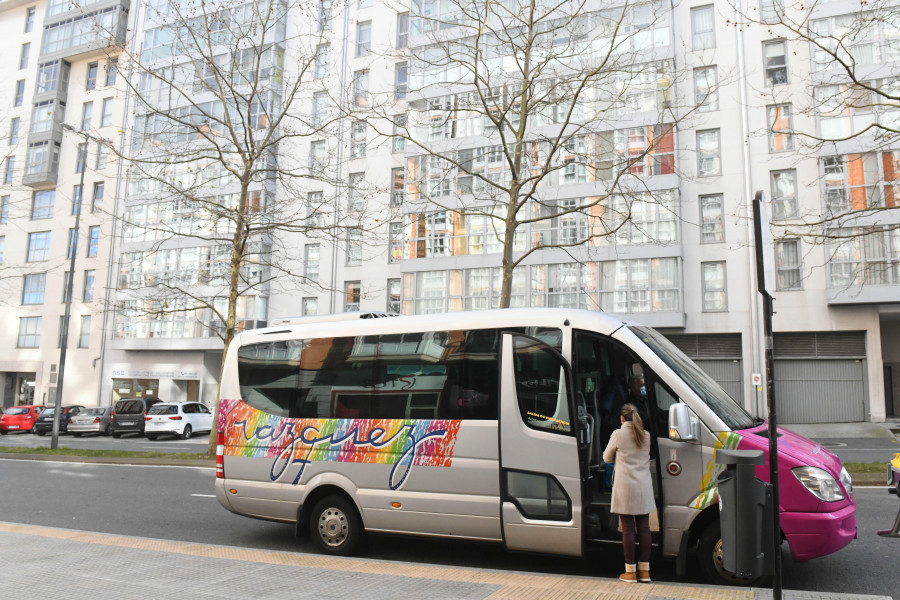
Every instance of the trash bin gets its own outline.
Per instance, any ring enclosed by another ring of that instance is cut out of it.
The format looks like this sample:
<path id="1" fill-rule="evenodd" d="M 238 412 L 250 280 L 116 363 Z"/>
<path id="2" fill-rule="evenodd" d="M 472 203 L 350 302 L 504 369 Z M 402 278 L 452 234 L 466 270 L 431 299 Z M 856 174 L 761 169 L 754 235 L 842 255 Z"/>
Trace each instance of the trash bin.
<path id="1" fill-rule="evenodd" d="M 773 546 L 772 499 L 771 486 L 754 476 L 754 466 L 764 464 L 764 453 L 758 450 L 729 450 L 719 449 L 716 453 L 716 463 L 726 465 L 726 469 L 717 476 L 719 500 L 723 562 L 723 568 L 741 577 L 756 578 L 771 572 L 771 555 Z"/>

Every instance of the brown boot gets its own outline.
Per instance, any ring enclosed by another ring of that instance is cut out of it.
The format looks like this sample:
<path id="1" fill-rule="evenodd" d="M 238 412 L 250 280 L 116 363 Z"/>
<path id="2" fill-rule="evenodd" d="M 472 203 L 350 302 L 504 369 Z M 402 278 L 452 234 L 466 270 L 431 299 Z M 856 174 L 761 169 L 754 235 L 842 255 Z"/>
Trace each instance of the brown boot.
<path id="1" fill-rule="evenodd" d="M 621 582 L 634 583 L 637 581 L 636 570 L 636 565 L 626 563 L 625 567 L 627 572 L 621 574 L 619 578 Z"/>
<path id="2" fill-rule="evenodd" d="M 637 567 L 637 581 L 647 583 L 651 582 L 650 573 L 650 569 L 649 562 L 638 562 Z"/>

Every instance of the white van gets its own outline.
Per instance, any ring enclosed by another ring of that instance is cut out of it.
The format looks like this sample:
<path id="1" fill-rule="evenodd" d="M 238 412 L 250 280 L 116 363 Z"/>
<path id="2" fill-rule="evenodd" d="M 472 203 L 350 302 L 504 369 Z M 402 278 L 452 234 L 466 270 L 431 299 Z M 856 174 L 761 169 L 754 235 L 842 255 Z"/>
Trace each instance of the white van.
<path id="1" fill-rule="evenodd" d="M 665 338 L 653 330 L 600 313 L 577 310 L 531 308 L 403 317 L 359 314 L 291 320 L 274 327 L 243 332 L 234 339 L 225 358 L 219 408 L 216 498 L 234 513 L 295 524 L 299 533 L 309 532 L 325 553 L 351 554 L 366 531 L 459 538 L 504 544 L 508 549 L 580 556 L 593 544 L 620 542 L 616 516 L 610 513 L 602 451 L 611 432 L 604 411 L 621 399 L 630 376 L 641 374 L 646 382 L 646 397 L 641 400 L 653 441 L 652 453 L 658 511 L 651 520 L 654 540 L 665 557 L 676 558 L 681 573 L 688 548 L 698 546 L 702 571 L 713 580 L 736 582 L 722 567 L 714 453 L 719 447 L 769 450 L 764 421 L 752 417 Z M 849 478 L 834 454 L 783 429 L 779 441 L 782 529 L 796 560 L 832 553 L 856 537 L 855 503 Z M 768 467 L 759 467 L 758 476 L 767 480 Z"/>

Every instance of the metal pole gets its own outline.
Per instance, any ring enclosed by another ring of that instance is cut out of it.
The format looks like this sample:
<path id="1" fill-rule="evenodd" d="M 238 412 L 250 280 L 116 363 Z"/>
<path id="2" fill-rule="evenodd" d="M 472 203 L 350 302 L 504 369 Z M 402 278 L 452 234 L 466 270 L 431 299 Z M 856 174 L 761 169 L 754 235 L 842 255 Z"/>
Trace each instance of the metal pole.
<path id="1" fill-rule="evenodd" d="M 768 443 L 770 478 L 772 497 L 773 546 L 772 551 L 773 583 L 773 600 L 782 600 L 782 574 L 780 518 L 779 485 L 776 406 L 774 388 L 773 327 L 772 321 L 773 311 L 773 298 L 771 292 L 774 287 L 771 264 L 767 259 L 767 250 L 771 247 L 765 193 L 759 190 L 755 195 L 753 206 L 754 235 L 756 250 L 756 266 L 758 289 L 763 301 L 763 328 L 765 343 L 764 355 L 765 361 L 766 392 L 768 415 Z"/>
<path id="2" fill-rule="evenodd" d="M 773 308 L 773 298 L 765 292 L 763 298 L 763 313 L 765 344 L 765 356 L 768 423 L 770 481 L 772 490 L 773 518 L 773 600 L 782 600 L 782 572 L 780 524 L 779 480 L 778 463 L 776 407 L 774 389 L 774 369 L 772 324 Z"/>
<path id="3" fill-rule="evenodd" d="M 61 398 L 63 389 L 70 314 L 75 275 L 75 263 L 78 247 L 80 216 L 85 197 L 84 182 L 85 172 L 87 167 L 88 149 L 88 136 L 82 132 L 76 130 L 70 126 L 63 124 L 63 129 L 84 135 L 85 140 L 84 153 L 82 159 L 79 188 L 80 192 L 80 197 L 76 207 L 76 216 L 72 242 L 69 271 L 70 275 L 66 283 L 65 308 L 62 326 L 61 344 L 56 395 L 54 403 L 54 418 L 51 442 L 51 449 L 57 449 L 60 424 Z"/>

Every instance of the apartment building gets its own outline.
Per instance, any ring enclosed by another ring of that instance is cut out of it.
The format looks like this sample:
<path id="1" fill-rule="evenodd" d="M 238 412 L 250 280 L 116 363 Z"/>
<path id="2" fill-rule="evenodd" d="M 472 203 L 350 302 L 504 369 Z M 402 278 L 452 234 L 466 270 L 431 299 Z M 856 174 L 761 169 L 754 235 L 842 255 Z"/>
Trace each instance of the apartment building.
<path id="1" fill-rule="evenodd" d="M 524 223 L 515 231 L 514 253 L 529 255 L 513 271 L 510 305 L 576 307 L 610 312 L 657 327 L 755 414 L 765 414 L 763 392 L 751 384 L 765 349 L 755 277 L 751 202 L 757 189 L 768 193 L 774 243 L 766 250 L 776 267 L 774 346 L 780 419 L 785 422 L 878 421 L 900 414 L 900 229 L 896 203 L 900 146 L 861 132 L 870 123 L 898 123 L 896 102 L 839 100 L 860 93 L 813 44 L 773 25 L 734 27 L 740 19 L 729 2 L 632 3 L 588 2 L 558 46 L 601 48 L 611 17 L 627 32 L 615 54 L 633 56 L 625 77 L 606 79 L 583 97 L 579 135 L 567 136 L 527 211 L 537 217 L 549 205 L 552 217 Z M 239 329 L 258 327 L 283 317 L 353 311 L 432 313 L 497 307 L 500 298 L 502 246 L 487 198 L 491 180 L 505 184 L 511 177 L 496 124 L 472 103 L 463 61 L 442 59 L 438 47 L 464 57 L 472 48 L 459 3 L 352 0 L 344 5 L 321 0 L 313 14 L 286 1 L 284 25 L 244 44 L 266 49 L 274 69 L 258 89 L 283 101 L 285 84 L 275 72 L 306 73 L 308 82 L 286 111 L 304 123 L 305 133 L 278 146 L 277 161 L 309 165 L 309 176 L 292 186 L 261 177 L 251 189 L 263 208 L 288 199 L 306 207 L 310 229 L 259 235 L 260 248 L 283 247 L 282 277 L 248 267 L 248 284 L 238 303 Z M 152 178 L 132 175 L 105 180 L 108 199 L 116 185 L 122 201 L 106 208 L 121 216 L 119 224 L 96 217 L 101 234 L 96 289 L 109 289 L 109 300 L 92 316 L 91 361 L 66 370 L 83 373 L 101 405 L 135 392 L 178 400 L 213 401 L 221 362 L 221 266 L 228 258 L 214 236 L 171 235 L 173 222 L 186 234 L 212 226 L 197 205 L 166 197 Z M 36 232 L 58 231 L 14 208 L 33 205 L 37 191 L 61 193 L 75 185 L 76 134 L 26 133 L 33 103 L 61 99 L 32 95 L 41 58 L 24 70 L 21 107 L 12 88 L 4 105 L 22 124 L 22 144 L 10 147 L 14 165 L 27 165 L 31 144 L 60 142 L 59 176 L 30 176 L 2 189 L 11 197 L 8 222 L 0 225 L 3 267 L 33 267 L 20 221 Z M 53 356 L 50 302 L 33 306 L 24 279 L 33 272 L 17 274 L 22 303 L 9 291 L 3 319 L 14 361 L 0 363 L 14 389 L 31 376 L 36 394 L 51 394 Z M 859 38 L 855 57 L 865 68 L 864 79 L 885 90 L 897 85 L 899 27 L 889 18 L 857 31 L 851 25 L 860 3 L 840 0 L 814 5 L 809 21 L 814 40 L 852 29 Z M 125 50 L 151 68 L 190 63 L 191 56 L 163 32 L 175 21 L 165 1 L 131 7 Z M 37 45 L 51 14 L 48 5 L 4 2 L 0 6 L 7 38 Z M 102 54 L 47 55 L 69 64 L 68 123 L 76 125 L 98 90 L 83 89 L 93 61 L 106 68 Z M 150 155 L 166 147 L 133 97 L 123 126 L 126 148 Z M 213 308 L 197 309 L 186 299 L 161 299 L 148 291 L 161 283 L 189 287 Z M 561 117 L 548 105 L 536 120 L 535 138 L 548 139 Z M 783 4 L 766 0 L 746 12 L 760 22 L 778 20 Z M 823 215 L 839 216 L 817 237 L 795 224 Z M 214 101 L 200 73 L 194 72 L 195 102 Z M 493 65 L 515 66 L 499 43 L 490 42 Z M 799 131 L 843 141 L 813 147 Z M 76 11 L 115 7 L 114 15 L 126 15 L 128 5 L 103 2 Z M 34 33 L 21 33 L 29 6 L 36 7 Z M 497 92 L 500 112 L 510 109 L 509 97 Z M 47 270 L 47 286 L 62 284 Z"/>
<path id="2" fill-rule="evenodd" d="M 115 57 L 114 42 L 124 40 L 128 2 L 104 0 L 74 4 L 57 0 L 30 2 L 7 0 L 0 2 L 0 25 L 8 58 L 2 65 L 3 144 L 6 148 L 0 214 L 0 323 L 0 346 L 4 349 L 0 363 L 0 402 L 4 407 L 19 403 L 49 404 L 55 400 L 67 289 L 71 279 L 71 301 L 64 386 L 66 403 L 98 405 L 103 358 L 106 295 L 118 166 L 112 146 L 121 138 L 123 116 L 122 83 Z"/>

